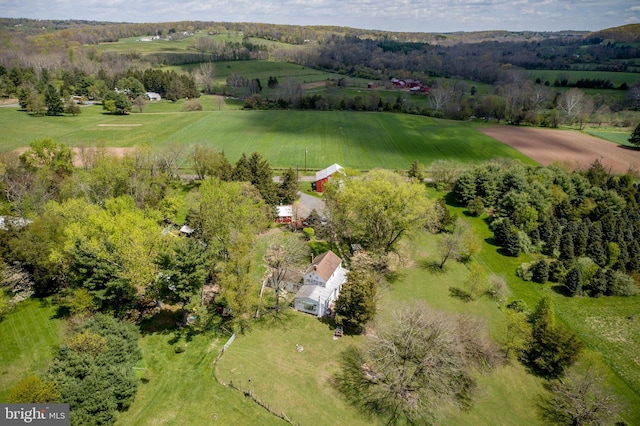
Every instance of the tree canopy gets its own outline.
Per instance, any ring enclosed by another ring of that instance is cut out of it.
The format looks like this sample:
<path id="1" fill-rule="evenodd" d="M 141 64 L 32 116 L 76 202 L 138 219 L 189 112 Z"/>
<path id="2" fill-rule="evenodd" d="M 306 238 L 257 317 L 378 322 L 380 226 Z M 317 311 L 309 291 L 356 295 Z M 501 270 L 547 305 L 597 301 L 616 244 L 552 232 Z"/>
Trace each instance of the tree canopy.
<path id="1" fill-rule="evenodd" d="M 362 176 L 344 179 L 340 184 L 329 184 L 325 192 L 327 206 L 334 231 L 340 242 L 360 244 L 364 249 L 381 254 L 394 251 L 400 238 L 434 220 L 435 212 L 434 203 L 427 199 L 423 185 L 407 181 L 397 173 L 377 168 Z"/>

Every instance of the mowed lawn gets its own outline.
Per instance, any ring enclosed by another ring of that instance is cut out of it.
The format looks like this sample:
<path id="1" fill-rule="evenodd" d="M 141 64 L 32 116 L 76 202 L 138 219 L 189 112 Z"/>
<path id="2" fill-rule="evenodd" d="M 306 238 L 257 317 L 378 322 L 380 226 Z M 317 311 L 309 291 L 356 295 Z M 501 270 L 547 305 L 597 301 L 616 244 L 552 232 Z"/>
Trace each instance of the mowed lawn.
<path id="1" fill-rule="evenodd" d="M 145 334 L 139 342 L 144 357 L 138 366 L 138 372 L 144 379 L 139 385 L 135 400 L 128 410 L 120 414 L 116 425 L 197 425 L 212 424 L 235 425 L 253 424 L 268 425 L 285 425 L 285 422 L 272 415 L 239 392 L 217 383 L 213 375 L 213 362 L 226 339 L 209 334 L 197 335 L 187 343 L 183 337 L 178 344 L 185 345 L 186 350 L 180 354 L 174 352 L 175 336 L 174 332 L 169 331 Z"/>
<path id="2" fill-rule="evenodd" d="M 295 423 L 314 425 L 337 424 L 376 424 L 345 403 L 332 384 L 331 377 L 339 368 L 338 359 L 347 346 L 360 344 L 363 336 L 345 336 L 337 341 L 332 338 L 334 327 L 312 316 L 288 310 L 279 321 L 267 320 L 247 335 L 239 337 L 222 357 L 217 369 L 218 377 L 226 383 L 232 382 L 245 390 L 249 389 L 276 410 L 284 412 Z M 465 313 L 485 319 L 496 339 L 501 332 L 503 315 L 494 302 L 484 298 L 468 303 L 450 297 L 448 291 L 449 286 L 460 286 L 467 274 L 467 266 L 453 261 L 448 262 L 443 273 L 429 272 L 425 266 L 428 261 L 435 260 L 438 236 L 420 232 L 411 240 L 404 241 L 402 249 L 406 262 L 389 288 L 381 290 L 378 316 L 382 318 L 391 315 L 395 310 L 418 301 L 425 302 L 434 309 Z M 479 386 L 471 410 L 458 412 L 447 418 L 444 424 L 459 425 L 497 424 L 540 424 L 534 407 L 536 396 L 543 391 L 542 381 L 526 373 L 524 368 L 517 362 L 511 362 L 477 378 Z M 303 346 L 303 352 L 296 351 L 296 344 Z"/>
<path id="3" fill-rule="evenodd" d="M 13 108 L 0 108 L 0 126 L 3 130 L 0 152 L 27 146 L 35 139 L 50 138 L 71 145 L 119 147 L 147 146 L 165 149 L 203 144 L 224 151 L 231 162 L 235 162 L 243 152 L 249 154 L 257 150 L 274 167 L 304 168 L 306 151 L 306 167 L 320 169 L 334 163 L 360 169 L 383 167 L 390 169 L 407 169 L 415 159 L 426 165 L 439 158 L 474 163 L 499 157 L 516 158 L 528 163 L 533 162 L 517 151 L 479 132 L 466 122 L 450 121 L 403 114 L 332 111 L 328 112 L 304 111 L 251 111 L 231 110 L 192 112 L 169 111 L 130 114 L 126 116 L 104 115 L 100 106 L 84 107 L 80 116 L 34 117 Z M 188 158 L 189 149 L 182 149 L 184 157 Z M 148 106 L 149 112 L 157 106 Z"/>
<path id="4" fill-rule="evenodd" d="M 9 390 L 18 382 L 32 375 L 38 375 L 43 374 L 62 342 L 66 322 L 55 317 L 58 308 L 45 299 L 29 299 L 22 302 L 3 319 L 0 323 L 0 402 L 6 401 Z"/>

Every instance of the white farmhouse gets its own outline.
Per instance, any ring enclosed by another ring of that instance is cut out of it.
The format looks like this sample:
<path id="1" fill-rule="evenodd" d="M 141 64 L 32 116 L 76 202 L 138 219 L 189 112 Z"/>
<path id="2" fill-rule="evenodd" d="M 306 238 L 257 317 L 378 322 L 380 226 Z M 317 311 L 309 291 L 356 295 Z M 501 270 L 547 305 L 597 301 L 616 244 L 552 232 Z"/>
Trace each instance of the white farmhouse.
<path id="1" fill-rule="evenodd" d="M 298 291 L 294 299 L 294 308 L 299 311 L 316 315 L 318 317 L 323 317 L 329 313 L 332 305 L 337 298 L 346 279 L 347 270 L 342 267 L 342 261 L 333 251 L 328 251 L 315 258 L 304 274 L 302 287 Z"/>

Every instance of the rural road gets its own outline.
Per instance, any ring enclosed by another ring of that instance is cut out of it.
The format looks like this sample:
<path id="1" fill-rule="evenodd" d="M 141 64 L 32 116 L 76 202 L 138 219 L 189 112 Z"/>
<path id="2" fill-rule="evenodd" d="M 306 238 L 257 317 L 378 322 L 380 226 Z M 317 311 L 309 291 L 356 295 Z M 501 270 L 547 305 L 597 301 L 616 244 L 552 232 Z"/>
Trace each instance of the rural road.
<path id="1" fill-rule="evenodd" d="M 315 209 L 321 217 L 324 214 L 325 204 L 324 200 L 301 192 L 299 192 L 299 202 L 301 206 L 300 212 L 300 216 L 307 217 L 312 210 Z"/>

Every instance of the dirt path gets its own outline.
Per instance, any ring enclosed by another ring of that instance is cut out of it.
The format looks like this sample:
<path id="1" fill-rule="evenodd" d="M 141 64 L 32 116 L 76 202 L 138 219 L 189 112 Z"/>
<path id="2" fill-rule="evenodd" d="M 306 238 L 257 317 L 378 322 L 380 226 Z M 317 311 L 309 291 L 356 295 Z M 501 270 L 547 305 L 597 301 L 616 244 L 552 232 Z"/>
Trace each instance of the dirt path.
<path id="1" fill-rule="evenodd" d="M 481 129 L 480 131 L 516 149 L 541 164 L 546 165 L 556 162 L 563 163 L 577 169 L 588 168 L 596 159 L 600 159 L 605 168 L 609 168 L 616 173 L 624 173 L 630 169 L 640 171 L 640 150 L 635 150 L 592 136 L 575 131 L 521 127 L 503 125 Z"/>

